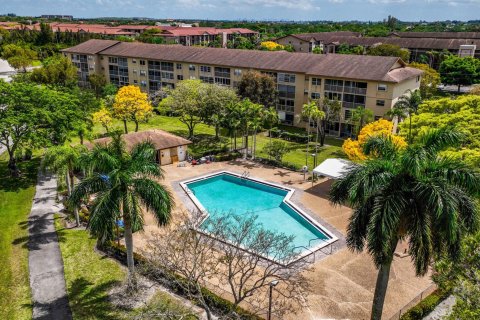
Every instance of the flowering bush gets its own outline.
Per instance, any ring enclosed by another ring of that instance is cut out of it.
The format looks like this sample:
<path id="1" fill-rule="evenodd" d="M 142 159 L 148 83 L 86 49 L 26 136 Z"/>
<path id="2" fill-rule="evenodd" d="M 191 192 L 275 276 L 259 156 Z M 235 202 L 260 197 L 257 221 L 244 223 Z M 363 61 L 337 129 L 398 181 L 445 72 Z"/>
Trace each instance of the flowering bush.
<path id="1" fill-rule="evenodd" d="M 357 140 L 347 139 L 344 143 L 342 147 L 346 155 L 352 160 L 364 160 L 367 158 L 363 151 L 363 146 L 370 137 L 383 135 L 391 137 L 394 144 L 401 148 L 405 148 L 407 144 L 404 138 L 400 136 L 392 134 L 393 126 L 393 122 L 384 119 L 380 119 L 380 120 L 370 123 L 363 127 L 361 130 Z"/>

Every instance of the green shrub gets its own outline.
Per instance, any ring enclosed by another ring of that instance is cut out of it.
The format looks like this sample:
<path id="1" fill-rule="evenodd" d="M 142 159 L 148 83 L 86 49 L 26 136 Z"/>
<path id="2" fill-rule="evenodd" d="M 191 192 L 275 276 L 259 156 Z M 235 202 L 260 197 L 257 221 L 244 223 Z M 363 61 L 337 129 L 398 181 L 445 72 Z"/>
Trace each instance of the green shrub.
<path id="1" fill-rule="evenodd" d="M 420 320 L 434 310 L 436 306 L 448 296 L 448 293 L 444 292 L 440 290 L 435 290 L 434 292 L 421 301 L 415 306 L 413 307 L 401 316 L 401 320 Z"/>

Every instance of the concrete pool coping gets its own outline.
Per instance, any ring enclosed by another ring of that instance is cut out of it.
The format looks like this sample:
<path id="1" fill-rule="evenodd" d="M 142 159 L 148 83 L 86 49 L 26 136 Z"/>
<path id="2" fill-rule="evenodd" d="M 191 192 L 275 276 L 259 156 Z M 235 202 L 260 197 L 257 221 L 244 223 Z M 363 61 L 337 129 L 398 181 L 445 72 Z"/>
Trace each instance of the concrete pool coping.
<path id="1" fill-rule="evenodd" d="M 316 253 L 322 249 L 332 245 L 341 239 L 330 230 L 331 226 L 328 228 L 324 226 L 325 222 L 320 222 L 315 219 L 303 209 L 294 203 L 292 199 L 297 189 L 285 186 L 257 178 L 253 178 L 248 175 L 246 171 L 242 174 L 239 174 L 231 171 L 221 170 L 177 182 L 188 198 L 194 205 L 196 210 L 200 211 L 202 218 L 197 226 L 199 226 L 208 218 L 209 214 L 208 212 L 194 194 L 188 187 L 188 184 L 208 179 L 225 174 L 257 183 L 282 190 L 287 191 L 287 193 L 281 201 L 295 211 L 299 216 L 316 229 L 327 236 L 328 240 L 317 238 L 309 241 L 322 240 L 322 243 L 316 246 L 310 248 L 306 246 L 298 246 L 294 248 L 303 248 L 302 253 L 293 259 L 285 264 L 275 261 L 281 265 L 288 266 L 305 258 L 313 255 L 314 260 L 316 260 Z M 203 230 L 196 228 L 196 231 L 206 235 L 211 236 Z M 266 259 L 273 260 L 268 257 L 262 257 Z M 333 252 L 333 248 L 331 247 L 331 255 Z M 242 248 L 241 249 L 248 251 L 247 249 Z M 340 234 L 338 231 L 334 233 Z"/>

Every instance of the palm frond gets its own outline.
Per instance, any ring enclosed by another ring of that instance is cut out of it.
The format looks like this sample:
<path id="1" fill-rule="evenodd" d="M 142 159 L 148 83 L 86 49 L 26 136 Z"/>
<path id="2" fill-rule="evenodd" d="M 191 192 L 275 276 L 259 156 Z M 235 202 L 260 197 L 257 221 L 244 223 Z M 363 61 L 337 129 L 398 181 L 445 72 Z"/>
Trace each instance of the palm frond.
<path id="1" fill-rule="evenodd" d="M 90 217 L 87 228 L 91 231 L 92 234 L 100 240 L 100 242 L 104 242 L 114 238 L 114 232 L 117 221 L 120 217 L 120 209 L 119 205 L 120 201 L 120 194 L 119 190 L 115 188 L 99 193 L 93 204 Z"/>
<path id="2" fill-rule="evenodd" d="M 368 201 L 365 205 L 355 209 L 353 211 L 348 223 L 346 241 L 348 248 L 354 251 L 359 252 L 363 251 L 365 244 L 367 233 L 367 229 L 370 218 L 370 213 L 372 212 L 373 206 L 372 201 Z"/>
<path id="3" fill-rule="evenodd" d="M 106 177 L 98 174 L 94 174 L 94 175 L 87 177 L 82 180 L 77 184 L 68 200 L 69 203 L 75 207 L 78 207 L 83 199 L 91 195 L 108 190 L 110 186 L 109 182 Z"/>
<path id="4" fill-rule="evenodd" d="M 407 230 L 409 242 L 409 253 L 415 266 L 416 275 L 424 275 L 428 270 L 432 257 L 432 250 L 433 252 L 431 234 L 432 236 L 431 227 L 431 217 L 421 204 L 420 205 L 413 201 L 411 201 L 408 210 L 408 214 L 406 218 Z"/>
<path id="5" fill-rule="evenodd" d="M 365 143 L 363 147 L 363 153 L 368 156 L 373 156 L 378 157 L 384 159 L 392 159 L 397 156 L 399 149 L 395 144 L 391 136 L 380 135 L 382 136 L 374 136 L 369 138 Z"/>
<path id="6" fill-rule="evenodd" d="M 137 178 L 132 181 L 132 185 L 135 193 L 141 200 L 142 204 L 153 213 L 159 225 L 165 225 L 171 220 L 171 211 L 174 204 L 173 198 L 166 188 L 157 182 L 146 178 Z"/>
<path id="7" fill-rule="evenodd" d="M 372 255 L 375 265 L 378 267 L 392 259 L 395 248 L 399 239 L 398 233 L 400 220 L 402 216 L 409 204 L 400 185 L 396 183 L 392 183 L 389 188 L 385 189 L 383 194 L 376 196 L 373 200 L 373 209 L 367 229 L 367 246 L 368 252 Z"/>
<path id="8" fill-rule="evenodd" d="M 455 147 L 460 145 L 465 138 L 465 134 L 462 133 L 449 127 L 445 127 L 438 129 L 431 129 L 423 133 L 417 138 L 417 142 L 427 151 L 429 155 L 434 156 L 439 152 L 451 147 Z"/>

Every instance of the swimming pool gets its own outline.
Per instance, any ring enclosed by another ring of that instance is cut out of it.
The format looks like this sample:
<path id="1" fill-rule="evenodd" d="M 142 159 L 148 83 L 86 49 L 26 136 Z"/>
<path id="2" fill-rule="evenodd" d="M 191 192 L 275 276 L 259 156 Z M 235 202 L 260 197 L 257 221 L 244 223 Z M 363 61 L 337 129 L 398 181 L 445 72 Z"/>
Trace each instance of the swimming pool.
<path id="1" fill-rule="evenodd" d="M 261 224 L 264 229 L 289 236 L 293 236 L 293 244 L 301 256 L 306 255 L 327 245 L 338 239 L 289 200 L 294 193 L 293 189 L 250 178 L 246 178 L 230 172 L 221 172 L 182 182 L 182 186 L 200 211 L 205 214 L 206 220 L 213 215 L 225 215 L 233 212 L 237 214 L 252 213 L 257 216 L 257 222 Z M 202 229 L 202 224 L 198 227 Z"/>

